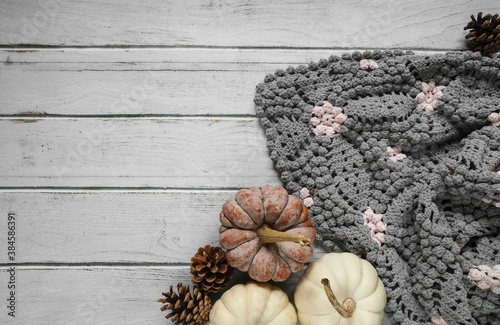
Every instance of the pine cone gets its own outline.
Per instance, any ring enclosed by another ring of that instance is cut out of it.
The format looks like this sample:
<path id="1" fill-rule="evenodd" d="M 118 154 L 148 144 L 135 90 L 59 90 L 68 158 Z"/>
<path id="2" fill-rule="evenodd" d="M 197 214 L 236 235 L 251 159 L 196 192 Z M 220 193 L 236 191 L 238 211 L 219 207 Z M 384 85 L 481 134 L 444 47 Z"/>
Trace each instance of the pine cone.
<path id="1" fill-rule="evenodd" d="M 478 12 L 476 21 L 473 14 L 471 17 L 472 20 L 464 28 L 464 30 L 471 29 L 473 30 L 464 38 L 471 39 L 470 43 L 473 47 L 475 51 L 481 51 L 482 54 L 488 54 L 500 51 L 500 18 L 498 14 L 493 15 L 488 14 L 483 17 L 482 12 Z"/>
<path id="2" fill-rule="evenodd" d="M 174 293 L 172 285 L 169 289 L 169 292 L 161 294 L 166 297 L 158 300 L 158 301 L 165 304 L 161 309 L 162 311 L 167 310 L 172 310 L 169 314 L 164 317 L 171 318 L 171 322 L 175 322 L 175 325 L 186 325 L 190 324 L 195 325 L 199 325 L 206 324 L 209 318 L 209 314 L 212 307 L 212 302 L 208 294 L 199 290 L 197 286 L 193 286 L 193 294 L 191 297 L 189 285 L 182 286 L 182 283 L 178 283 L 177 288 L 178 294 Z"/>
<path id="3" fill-rule="evenodd" d="M 192 281 L 200 286 L 201 289 L 207 292 L 218 292 L 221 288 L 225 287 L 233 276 L 234 270 L 228 263 L 225 252 L 220 248 L 222 247 L 206 245 L 205 247 L 199 248 L 197 253 L 191 258 L 191 264 L 190 271 L 193 276 Z"/>

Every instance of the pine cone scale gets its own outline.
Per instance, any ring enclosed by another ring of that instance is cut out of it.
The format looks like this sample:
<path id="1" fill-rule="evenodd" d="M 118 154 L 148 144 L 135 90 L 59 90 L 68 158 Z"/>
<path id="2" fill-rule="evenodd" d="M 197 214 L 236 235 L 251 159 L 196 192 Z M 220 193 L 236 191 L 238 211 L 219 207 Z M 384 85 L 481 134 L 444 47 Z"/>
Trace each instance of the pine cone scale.
<path id="1" fill-rule="evenodd" d="M 500 44 L 496 42 L 500 31 L 500 19 L 498 14 L 491 15 L 490 13 L 483 16 L 482 12 L 479 12 L 476 19 L 472 14 L 471 20 L 464 28 L 464 30 L 473 29 L 470 33 L 465 36 L 469 41 L 475 51 L 479 51 L 483 54 L 488 54 L 500 51 Z"/>
<path id="2" fill-rule="evenodd" d="M 201 247 L 191 260 L 190 272 L 193 276 L 192 281 L 198 284 L 200 288 L 208 292 L 217 292 L 229 282 L 233 275 L 234 269 L 229 266 L 225 253 L 220 247 L 215 247 L 208 245 Z"/>
<path id="3" fill-rule="evenodd" d="M 222 284 L 225 280 L 224 278 L 218 278 L 214 281 L 218 284 Z"/>
<path id="4" fill-rule="evenodd" d="M 189 315 L 188 314 L 187 310 L 184 310 L 181 315 L 180 317 L 180 321 L 181 320 L 187 319 L 185 318 Z M 189 309 L 189 306 L 188 307 Z"/>
<path id="5" fill-rule="evenodd" d="M 225 264 L 223 266 L 222 264 L 219 268 L 219 272 L 224 273 L 226 273 L 228 269 L 229 265 Z"/>
<path id="6" fill-rule="evenodd" d="M 192 263 L 198 263 L 196 264 L 202 263 L 206 263 L 207 261 L 206 257 L 198 255 L 195 255 L 191 260 Z"/>
<path id="7" fill-rule="evenodd" d="M 468 39 L 472 37 L 475 37 L 476 36 L 476 32 L 474 31 L 471 32 L 464 37 L 467 39 Z"/>
<path id="8" fill-rule="evenodd" d="M 485 41 L 487 37 L 487 34 L 483 34 L 477 38 L 476 41 L 479 42 Z"/>
<path id="9" fill-rule="evenodd" d="M 193 292 L 191 295 L 189 285 L 183 286 L 181 282 L 177 286 L 177 290 L 178 294 L 174 292 L 171 285 L 169 292 L 163 293 L 161 294 L 166 298 L 159 299 L 159 302 L 166 304 L 160 308 L 162 311 L 167 310 L 172 310 L 169 314 L 165 316 L 177 325 L 189 325 L 187 324 L 199 325 L 204 324 L 208 321 L 209 313 L 212 307 L 212 303 L 208 293 L 202 292 L 195 285 L 193 288 Z"/>

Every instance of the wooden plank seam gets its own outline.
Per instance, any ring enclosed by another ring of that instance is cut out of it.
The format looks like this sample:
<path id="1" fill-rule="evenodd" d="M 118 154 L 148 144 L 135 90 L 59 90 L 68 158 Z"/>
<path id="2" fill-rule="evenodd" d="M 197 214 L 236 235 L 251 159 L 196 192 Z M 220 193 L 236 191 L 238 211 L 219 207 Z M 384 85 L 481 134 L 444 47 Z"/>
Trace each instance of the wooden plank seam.
<path id="1" fill-rule="evenodd" d="M 66 148 L 67 152 L 65 156 L 63 165 L 53 165 L 52 167 L 57 177 L 61 177 L 68 174 L 76 168 L 82 166 L 83 162 L 90 157 L 98 145 L 102 144 L 104 138 L 116 130 L 116 124 L 107 125 L 102 125 L 102 128 L 97 128 L 93 125 L 85 134 L 85 138 L 81 140 L 72 148 Z M 111 106 L 111 114 L 126 115 L 133 110 L 132 106 L 139 105 L 140 102 L 146 98 L 147 91 L 153 90 L 152 81 L 158 82 L 158 80 L 151 71 L 149 71 L 142 83 L 128 92 L 128 94 L 121 94 L 119 98 L 114 101 Z"/>

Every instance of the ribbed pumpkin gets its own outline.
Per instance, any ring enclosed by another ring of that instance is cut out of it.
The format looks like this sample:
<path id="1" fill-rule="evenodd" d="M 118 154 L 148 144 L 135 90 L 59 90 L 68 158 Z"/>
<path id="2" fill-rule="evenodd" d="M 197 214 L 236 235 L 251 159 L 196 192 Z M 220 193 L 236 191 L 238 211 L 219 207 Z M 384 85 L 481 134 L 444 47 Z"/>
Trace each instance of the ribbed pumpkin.
<path id="1" fill-rule="evenodd" d="M 293 273 L 299 271 L 307 261 L 311 259 L 313 253 L 312 248 L 308 246 L 315 240 L 315 232 L 311 221 L 308 216 L 308 211 L 299 198 L 288 194 L 284 188 L 267 185 L 260 189 L 256 187 L 239 190 L 234 198 L 224 203 L 220 217 L 220 245 L 226 250 L 228 263 L 241 271 L 247 272 L 251 278 L 259 282 L 274 281 L 284 281 Z"/>
<path id="2" fill-rule="evenodd" d="M 304 325 L 377 325 L 382 323 L 387 299 L 384 285 L 379 277 L 375 268 L 367 261 L 362 259 L 351 253 L 328 253 L 309 265 L 298 282 L 295 290 L 294 299 L 300 323 Z"/>
<path id="3" fill-rule="evenodd" d="M 216 302 L 211 310 L 209 318 L 210 322 L 209 325 L 297 325 L 297 316 L 295 308 L 289 301 L 288 296 L 278 287 L 265 283 L 259 283 L 252 281 L 245 284 L 238 284 L 233 286 L 223 294 L 221 298 Z"/>

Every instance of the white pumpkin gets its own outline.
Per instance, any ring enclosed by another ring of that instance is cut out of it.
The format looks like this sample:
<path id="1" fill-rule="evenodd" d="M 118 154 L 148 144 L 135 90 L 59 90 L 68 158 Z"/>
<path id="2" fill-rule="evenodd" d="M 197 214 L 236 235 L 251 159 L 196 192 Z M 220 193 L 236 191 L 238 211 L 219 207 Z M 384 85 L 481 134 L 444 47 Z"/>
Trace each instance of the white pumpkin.
<path id="1" fill-rule="evenodd" d="M 209 315 L 209 325 L 229 325 L 233 324 L 244 325 L 297 325 L 297 315 L 295 309 L 288 299 L 287 295 L 279 288 L 266 283 L 259 283 L 251 281 L 246 284 L 237 284 L 224 293 L 220 299 L 216 301 Z"/>
<path id="2" fill-rule="evenodd" d="M 374 267 L 368 262 L 350 253 L 329 253 L 310 264 L 300 279 L 296 287 L 294 298 L 299 320 L 302 325 L 380 325 L 384 316 L 384 310 L 386 303 L 386 295 L 385 288 Z"/>

